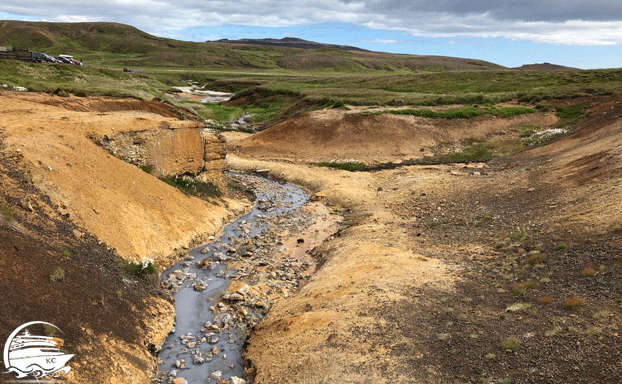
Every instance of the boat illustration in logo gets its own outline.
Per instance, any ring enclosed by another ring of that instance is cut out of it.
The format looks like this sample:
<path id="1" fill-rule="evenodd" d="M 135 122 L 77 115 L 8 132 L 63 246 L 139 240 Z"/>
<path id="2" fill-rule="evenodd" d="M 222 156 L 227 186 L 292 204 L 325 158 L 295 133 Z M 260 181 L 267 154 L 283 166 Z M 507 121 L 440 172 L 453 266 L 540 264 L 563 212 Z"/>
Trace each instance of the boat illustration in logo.
<path id="1" fill-rule="evenodd" d="M 41 324 L 53 327 L 59 330 L 58 328 L 51 324 L 43 322 L 30 322 L 19 327 L 10 335 L 4 349 L 4 363 L 7 369 L 6 373 L 14 373 L 17 378 L 24 378 L 28 376 L 33 376 L 37 378 L 48 376 L 57 377 L 70 371 L 71 367 L 64 365 L 75 355 L 63 353 L 59 348 L 59 340 L 49 336 L 42 336 L 32 335 L 26 327 Z"/>

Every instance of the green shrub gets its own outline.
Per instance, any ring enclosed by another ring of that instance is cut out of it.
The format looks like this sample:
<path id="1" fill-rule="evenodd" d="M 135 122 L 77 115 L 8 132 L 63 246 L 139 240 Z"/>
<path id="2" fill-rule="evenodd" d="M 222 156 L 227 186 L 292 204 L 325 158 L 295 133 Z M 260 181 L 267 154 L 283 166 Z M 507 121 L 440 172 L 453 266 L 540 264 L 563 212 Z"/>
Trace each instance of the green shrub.
<path id="1" fill-rule="evenodd" d="M 77 91 L 76 93 L 75 91 L 75 96 L 78 97 L 87 97 L 87 96 L 86 92 L 82 91 Z"/>
<path id="2" fill-rule="evenodd" d="M 134 262 L 122 259 L 121 258 L 120 263 L 123 270 L 126 274 L 138 277 L 143 277 L 150 274 L 156 274 L 158 271 L 157 267 L 149 260 L 138 262 Z"/>
<path id="3" fill-rule="evenodd" d="M 336 101 L 335 100 L 330 108 L 341 109 L 345 108 L 345 102 L 342 100 L 337 100 Z"/>
<path id="4" fill-rule="evenodd" d="M 524 294 L 527 288 L 522 284 L 514 284 L 512 288 L 512 293 L 517 296 L 522 295 Z"/>
<path id="5" fill-rule="evenodd" d="M 69 93 L 62 88 L 56 88 L 56 89 L 53 93 L 61 97 L 69 97 Z"/>

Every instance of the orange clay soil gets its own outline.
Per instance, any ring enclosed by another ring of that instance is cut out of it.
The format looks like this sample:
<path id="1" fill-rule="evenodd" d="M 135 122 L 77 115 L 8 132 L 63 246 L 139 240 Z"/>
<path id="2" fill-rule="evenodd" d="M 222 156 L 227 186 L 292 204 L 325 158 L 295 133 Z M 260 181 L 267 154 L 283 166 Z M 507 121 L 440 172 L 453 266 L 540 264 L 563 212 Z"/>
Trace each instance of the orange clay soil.
<path id="1" fill-rule="evenodd" d="M 130 275 L 120 266 L 119 257 L 132 259 L 155 258 L 158 263 L 167 265 L 195 239 L 215 234 L 225 222 L 245 207 L 232 199 L 201 200 L 184 194 L 138 168 L 113 157 L 90 139 L 116 133 L 173 127 L 195 126 L 193 122 L 179 120 L 170 106 L 160 102 L 118 99 L 103 97 L 65 98 L 44 94 L 1 92 L 0 97 L 0 277 L 0 346 L 4 344 L 10 333 L 21 324 L 32 321 L 46 321 L 63 330 L 64 350 L 75 355 L 70 362 L 72 370 L 67 377 L 70 383 L 150 383 L 157 368 L 157 359 L 152 353 L 162 342 L 172 327 L 175 313 L 171 302 L 159 291 L 156 274 L 141 278 Z M 0 381 L 10 379 L 9 375 L 0 375 Z"/>
<path id="2" fill-rule="evenodd" d="M 482 129 L 490 136 L 509 123 L 480 118 L 472 121 L 430 121 L 390 116 L 328 118 L 321 112 L 306 115 L 235 143 L 239 153 L 227 156 L 230 168 L 248 171 L 265 170 L 274 177 L 306 185 L 317 198 L 344 213 L 349 227 L 313 252 L 323 264 L 298 293 L 278 302 L 251 336 L 245 354 L 259 383 L 386 383 L 555 382 L 618 382 L 621 340 L 622 264 L 622 108 L 618 97 L 572 100 L 590 106 L 591 116 L 572 130 L 576 133 L 539 148 L 496 159 L 485 164 L 457 164 L 403 167 L 375 172 L 350 172 L 294 163 L 293 159 L 355 158 L 365 162 L 395 156 L 396 136 L 417 144 L 433 137 L 465 138 Z M 551 115 L 534 115 L 532 123 L 543 120 L 552 126 L 556 119 Z M 413 137 L 401 132 L 408 127 Z"/>

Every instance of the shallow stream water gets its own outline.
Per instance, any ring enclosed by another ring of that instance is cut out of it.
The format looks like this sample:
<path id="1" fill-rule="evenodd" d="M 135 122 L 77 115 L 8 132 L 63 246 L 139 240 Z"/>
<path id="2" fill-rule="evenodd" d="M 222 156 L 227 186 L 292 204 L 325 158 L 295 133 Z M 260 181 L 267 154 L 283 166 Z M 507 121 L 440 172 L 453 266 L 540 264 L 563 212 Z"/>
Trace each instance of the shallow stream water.
<path id="1" fill-rule="evenodd" d="M 307 194 L 297 187 L 256 176 L 242 175 L 230 175 L 252 188 L 257 198 L 256 203 L 250 212 L 225 227 L 220 237 L 211 243 L 192 249 L 187 258 L 178 262 L 161 275 L 161 285 L 170 291 L 175 301 L 176 318 L 175 327 L 163 344 L 159 356 L 161 362 L 159 366 L 161 382 L 171 382 L 175 378 L 184 377 L 189 384 L 214 383 L 221 378 L 242 377 L 244 372 L 241 353 L 243 344 L 252 325 L 265 315 L 267 308 L 258 307 L 258 311 L 250 310 L 244 318 L 234 317 L 226 311 L 222 301 L 223 293 L 233 278 L 240 276 L 240 271 L 227 267 L 228 256 L 236 251 L 232 245 L 244 238 L 251 238 L 269 229 L 270 218 L 299 208 L 307 201 Z M 262 298 L 255 298 L 254 304 Z"/>

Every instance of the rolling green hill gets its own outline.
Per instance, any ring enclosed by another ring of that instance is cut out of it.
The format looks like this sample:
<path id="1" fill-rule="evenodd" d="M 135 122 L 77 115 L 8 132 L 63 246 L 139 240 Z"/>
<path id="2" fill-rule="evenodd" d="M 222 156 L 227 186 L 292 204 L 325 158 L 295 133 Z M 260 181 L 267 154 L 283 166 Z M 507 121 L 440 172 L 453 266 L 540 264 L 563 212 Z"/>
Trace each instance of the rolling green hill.
<path id="1" fill-rule="evenodd" d="M 116 23 L 97 22 L 93 23 L 68 23 L 0 21 L 0 46 L 26 47 L 52 55 L 69 54 L 90 64 L 113 66 L 144 67 L 168 67 L 185 68 L 286 70 L 312 72 L 378 72 L 405 73 L 487 70 L 499 70 L 505 67 L 479 60 L 432 56 L 405 55 L 332 49 L 302 49 L 285 47 L 236 44 L 217 42 L 191 42 L 155 37 L 130 26 Z"/>

